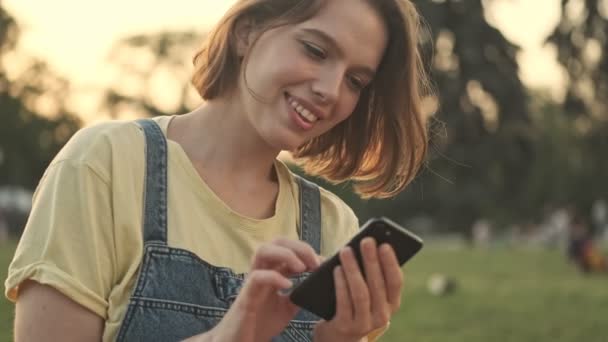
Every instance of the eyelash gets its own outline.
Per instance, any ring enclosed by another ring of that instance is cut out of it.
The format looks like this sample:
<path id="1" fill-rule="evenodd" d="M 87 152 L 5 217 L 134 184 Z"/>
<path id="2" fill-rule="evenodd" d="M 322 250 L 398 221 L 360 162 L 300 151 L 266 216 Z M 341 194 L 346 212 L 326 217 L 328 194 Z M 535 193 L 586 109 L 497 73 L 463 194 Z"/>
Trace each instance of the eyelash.
<path id="1" fill-rule="evenodd" d="M 327 58 L 326 52 L 321 48 L 313 44 L 308 42 L 303 41 L 301 42 L 305 49 L 307 54 L 308 55 L 316 60 L 323 60 Z M 364 82 L 356 77 L 351 76 L 348 78 L 349 86 L 355 91 L 360 92 L 365 86 Z"/>
<path id="2" fill-rule="evenodd" d="M 355 77 L 350 76 L 349 79 L 350 86 L 355 90 L 359 92 L 360 91 L 365 87 L 365 84 L 359 79 Z"/>
<path id="3" fill-rule="evenodd" d="M 316 59 L 321 60 L 325 59 L 327 56 L 326 52 L 324 50 L 317 46 L 307 42 L 302 42 L 303 45 L 308 55 Z"/>

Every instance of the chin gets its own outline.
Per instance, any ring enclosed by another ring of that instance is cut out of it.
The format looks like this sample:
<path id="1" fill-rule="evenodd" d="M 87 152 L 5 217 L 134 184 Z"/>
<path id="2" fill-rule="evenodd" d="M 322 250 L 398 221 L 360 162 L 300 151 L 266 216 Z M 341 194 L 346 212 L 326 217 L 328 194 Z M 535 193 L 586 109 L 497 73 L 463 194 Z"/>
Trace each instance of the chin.
<path id="1" fill-rule="evenodd" d="M 306 142 L 301 139 L 291 136 L 285 135 L 287 136 L 276 136 L 266 141 L 270 144 L 269 145 L 279 150 L 284 151 L 293 151 Z"/>

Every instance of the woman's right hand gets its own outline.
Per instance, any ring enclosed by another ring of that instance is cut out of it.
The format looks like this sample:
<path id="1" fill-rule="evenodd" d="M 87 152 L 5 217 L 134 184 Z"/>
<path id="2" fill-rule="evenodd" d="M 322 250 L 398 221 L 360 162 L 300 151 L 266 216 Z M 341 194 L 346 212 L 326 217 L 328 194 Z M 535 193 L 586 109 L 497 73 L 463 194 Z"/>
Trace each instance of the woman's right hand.
<path id="1" fill-rule="evenodd" d="M 316 269 L 319 265 L 319 258 L 309 245 L 301 241 L 284 239 L 280 238 L 259 247 L 254 256 L 251 270 L 247 276 L 244 284 L 236 299 L 224 317 L 215 328 L 203 335 L 198 340 L 251 342 L 268 341 L 273 337 L 280 334 L 297 312 L 299 308 L 291 302 L 287 295 L 280 294 L 279 291 L 290 288 L 292 284 L 288 277 L 295 274 Z M 197 340 L 193 338 L 187 341 Z"/>

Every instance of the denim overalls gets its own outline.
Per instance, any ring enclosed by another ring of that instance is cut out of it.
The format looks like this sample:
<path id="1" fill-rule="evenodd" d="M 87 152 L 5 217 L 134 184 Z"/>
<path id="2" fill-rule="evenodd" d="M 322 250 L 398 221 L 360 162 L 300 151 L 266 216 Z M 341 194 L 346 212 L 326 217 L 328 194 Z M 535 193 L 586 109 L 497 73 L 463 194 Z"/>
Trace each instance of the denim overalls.
<path id="1" fill-rule="evenodd" d="M 167 246 L 167 143 L 160 128 L 155 121 L 149 119 L 137 120 L 145 134 L 146 146 L 146 171 L 144 195 L 143 228 L 144 253 L 137 280 L 123 321 L 118 334 L 118 341 L 178 341 L 209 330 L 219 322 L 237 295 L 244 281 L 244 274 L 236 274 L 229 268 L 213 266 L 186 250 Z M 318 186 L 298 177 L 300 192 L 300 239 L 310 244 L 319 254 L 320 246 L 320 198 Z M 312 330 L 314 325 L 320 318 L 302 309 L 281 334 L 272 341 L 312 341 Z"/>

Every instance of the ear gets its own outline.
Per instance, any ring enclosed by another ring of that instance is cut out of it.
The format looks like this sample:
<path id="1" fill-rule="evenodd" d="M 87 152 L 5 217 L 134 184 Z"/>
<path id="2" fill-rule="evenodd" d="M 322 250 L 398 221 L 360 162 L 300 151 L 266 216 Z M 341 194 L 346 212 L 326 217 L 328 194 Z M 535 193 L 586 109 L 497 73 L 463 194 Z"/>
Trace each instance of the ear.
<path id="1" fill-rule="evenodd" d="M 243 18 L 237 21 L 235 25 L 234 33 L 236 40 L 236 45 L 237 53 L 239 57 L 244 57 L 249 49 L 250 45 L 253 41 L 255 36 L 255 26 L 252 20 Z"/>

